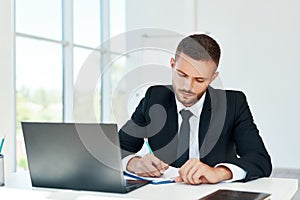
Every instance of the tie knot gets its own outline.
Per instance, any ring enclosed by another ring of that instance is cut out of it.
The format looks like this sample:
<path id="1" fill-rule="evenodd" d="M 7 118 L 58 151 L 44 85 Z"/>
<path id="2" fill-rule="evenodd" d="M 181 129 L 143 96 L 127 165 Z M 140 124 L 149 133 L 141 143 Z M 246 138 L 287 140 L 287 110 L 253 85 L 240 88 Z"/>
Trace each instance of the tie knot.
<path id="1" fill-rule="evenodd" d="M 193 115 L 191 111 L 189 110 L 184 110 L 184 109 L 180 111 L 180 113 L 182 117 L 183 120 L 189 120 L 189 118 Z"/>

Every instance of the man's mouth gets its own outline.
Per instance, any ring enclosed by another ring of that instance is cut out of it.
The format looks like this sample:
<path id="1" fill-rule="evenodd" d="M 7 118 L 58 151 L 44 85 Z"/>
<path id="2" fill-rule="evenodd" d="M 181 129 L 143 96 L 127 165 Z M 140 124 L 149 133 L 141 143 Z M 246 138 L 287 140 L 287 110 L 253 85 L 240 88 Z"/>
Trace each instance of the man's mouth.
<path id="1" fill-rule="evenodd" d="M 179 92 L 180 92 L 182 96 L 186 98 L 191 97 L 195 95 L 193 92 L 183 90 L 179 90 Z"/>

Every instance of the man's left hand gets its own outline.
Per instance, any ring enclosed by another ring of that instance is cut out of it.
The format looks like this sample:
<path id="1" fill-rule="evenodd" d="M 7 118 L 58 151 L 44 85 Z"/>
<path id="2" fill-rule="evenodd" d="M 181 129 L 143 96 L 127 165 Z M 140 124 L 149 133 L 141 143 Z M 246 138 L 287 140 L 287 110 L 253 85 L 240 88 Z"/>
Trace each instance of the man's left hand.
<path id="1" fill-rule="evenodd" d="M 200 160 L 196 159 L 189 159 L 179 170 L 179 176 L 175 178 L 176 183 L 177 182 L 183 182 L 187 184 L 194 184 L 192 185 L 207 183 L 213 184 L 216 183 L 226 180 L 228 180 L 232 179 L 232 173 L 226 166 L 211 167 L 201 162 Z"/>

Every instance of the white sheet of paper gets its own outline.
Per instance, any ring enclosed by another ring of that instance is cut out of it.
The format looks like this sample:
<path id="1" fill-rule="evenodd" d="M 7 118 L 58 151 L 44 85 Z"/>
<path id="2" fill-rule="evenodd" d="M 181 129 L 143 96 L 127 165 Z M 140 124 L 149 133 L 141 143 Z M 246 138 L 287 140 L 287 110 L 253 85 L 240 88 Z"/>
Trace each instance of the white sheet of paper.
<path id="1" fill-rule="evenodd" d="M 169 167 L 164 173 L 161 177 L 156 178 L 152 177 L 145 177 L 139 176 L 133 173 L 126 171 L 126 173 L 131 174 L 133 176 L 137 177 L 139 179 L 148 180 L 153 182 L 156 183 L 167 181 L 171 181 L 178 176 L 179 176 L 178 172 L 179 168 L 177 168 L 169 166 Z M 126 177 L 127 179 L 127 176 Z"/>

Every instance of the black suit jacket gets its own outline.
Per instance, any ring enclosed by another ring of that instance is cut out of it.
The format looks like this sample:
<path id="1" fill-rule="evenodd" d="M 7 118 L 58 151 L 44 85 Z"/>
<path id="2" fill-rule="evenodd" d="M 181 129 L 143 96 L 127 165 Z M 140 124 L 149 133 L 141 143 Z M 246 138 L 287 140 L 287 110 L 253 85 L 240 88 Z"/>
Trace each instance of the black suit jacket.
<path id="1" fill-rule="evenodd" d="M 247 172 L 247 176 L 243 181 L 252 180 L 261 177 L 269 176 L 272 169 L 271 160 L 257 129 L 244 94 L 238 91 L 221 90 L 208 87 L 201 114 L 199 124 L 199 142 L 200 160 L 212 167 L 219 163 L 229 163 L 237 165 Z M 141 101 L 129 121 L 120 129 L 119 134 L 123 157 L 136 152 L 140 150 L 144 142 L 143 138 L 147 137 L 154 154 L 163 161 L 171 165 L 176 163 L 176 156 L 178 124 L 178 115 L 174 92 L 171 86 L 152 86 L 147 91 L 145 96 Z"/>

